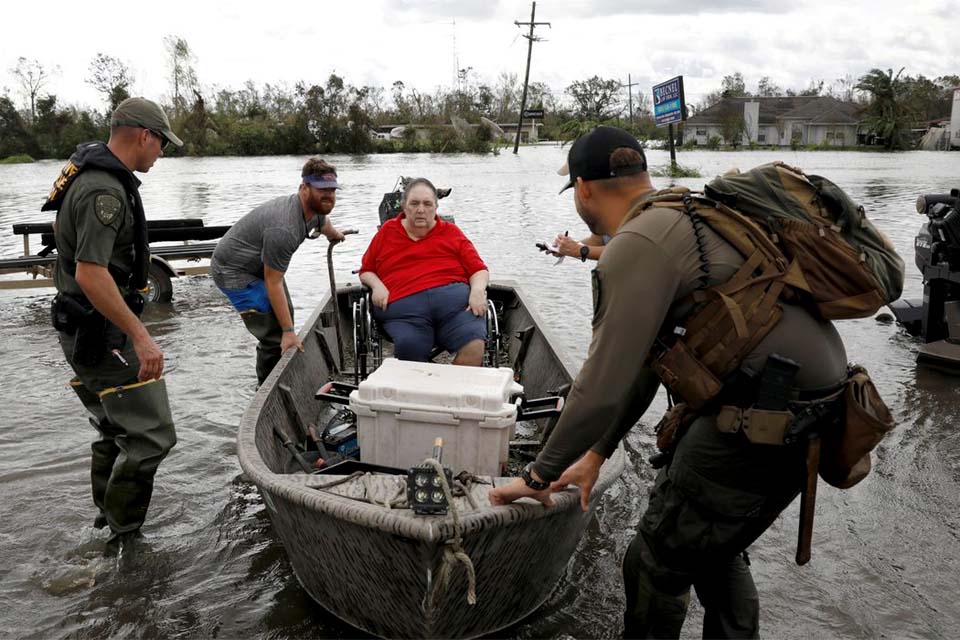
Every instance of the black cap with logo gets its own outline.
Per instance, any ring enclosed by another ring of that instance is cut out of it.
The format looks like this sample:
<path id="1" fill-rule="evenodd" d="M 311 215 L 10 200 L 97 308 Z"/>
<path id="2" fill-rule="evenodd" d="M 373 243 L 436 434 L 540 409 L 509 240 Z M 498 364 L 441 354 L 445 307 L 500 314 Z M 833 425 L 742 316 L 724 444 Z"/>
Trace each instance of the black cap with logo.
<path id="1" fill-rule="evenodd" d="M 641 173 L 648 169 L 643 149 L 635 137 L 623 129 L 607 126 L 598 126 L 575 141 L 569 150 L 567 163 L 557 172 L 561 175 L 569 175 L 569 180 L 560 191 L 560 194 L 574 185 L 578 177 L 586 181 L 606 179 Z M 611 168 L 609 159 L 617 148 L 629 148 L 638 152 L 643 161 L 638 164 Z"/>

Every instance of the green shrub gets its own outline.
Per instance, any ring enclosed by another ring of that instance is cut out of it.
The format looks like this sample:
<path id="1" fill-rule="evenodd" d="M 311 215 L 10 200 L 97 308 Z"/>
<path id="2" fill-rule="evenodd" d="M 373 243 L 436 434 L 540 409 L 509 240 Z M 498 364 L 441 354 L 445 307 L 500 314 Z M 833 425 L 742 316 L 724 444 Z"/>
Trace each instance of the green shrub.
<path id="1" fill-rule="evenodd" d="M 706 147 L 711 150 L 715 150 L 719 148 L 721 144 L 722 140 L 719 136 L 711 136 L 706 143 Z"/>
<path id="2" fill-rule="evenodd" d="M 17 154 L 19 155 L 14 155 L 1 159 L 0 160 L 0 164 L 14 164 L 31 163 L 35 162 L 34 158 L 26 154 Z"/>
<path id="3" fill-rule="evenodd" d="M 702 177 L 701 171 L 697 168 L 682 165 L 678 162 L 675 166 L 669 165 L 663 165 L 651 167 L 649 171 L 650 175 L 654 177 L 689 178 L 692 177 Z"/>

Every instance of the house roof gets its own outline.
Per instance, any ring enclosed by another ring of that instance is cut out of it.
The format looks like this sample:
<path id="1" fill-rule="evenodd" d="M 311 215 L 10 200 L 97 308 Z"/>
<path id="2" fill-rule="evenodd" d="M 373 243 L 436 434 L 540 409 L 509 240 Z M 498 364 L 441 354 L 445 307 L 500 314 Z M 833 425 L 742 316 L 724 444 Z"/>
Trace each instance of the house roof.
<path id="1" fill-rule="evenodd" d="M 856 115 L 861 107 L 854 103 L 844 102 L 828 96 L 779 96 L 775 97 L 746 97 L 726 98 L 686 120 L 688 124 L 697 125 L 718 124 L 727 117 L 741 115 L 745 102 L 759 102 L 759 125 L 775 125 L 779 119 L 795 118 L 809 121 L 813 124 L 855 124 L 859 121 Z"/>
<path id="2" fill-rule="evenodd" d="M 821 123 L 854 123 L 859 122 L 855 115 L 863 108 L 859 104 L 841 101 L 829 96 L 821 96 L 806 104 L 798 107 L 782 115 L 783 118 L 794 118 L 808 120 Z M 823 119 L 831 114 L 840 120 L 829 120 Z"/>

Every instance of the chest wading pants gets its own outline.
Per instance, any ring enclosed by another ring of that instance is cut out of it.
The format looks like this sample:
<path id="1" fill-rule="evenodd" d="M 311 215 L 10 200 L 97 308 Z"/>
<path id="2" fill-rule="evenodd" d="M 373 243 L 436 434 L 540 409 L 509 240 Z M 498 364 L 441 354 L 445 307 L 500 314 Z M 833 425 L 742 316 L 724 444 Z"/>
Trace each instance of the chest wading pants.
<path id="1" fill-rule="evenodd" d="M 281 358 L 282 354 L 281 346 L 283 334 L 282 328 L 272 309 L 264 312 L 253 309 L 240 312 L 240 316 L 249 332 L 259 340 L 256 351 L 256 370 L 258 381 L 258 386 L 262 384 Z M 294 318 L 293 304 L 285 282 L 284 291 L 292 322 Z"/>
<path id="2" fill-rule="evenodd" d="M 72 359 L 74 337 L 60 332 L 60 342 L 66 358 L 76 374 L 70 385 L 92 416 L 91 421 L 100 436 L 92 443 L 91 482 L 94 503 L 99 510 L 95 526 L 109 525 L 113 533 L 125 533 L 137 530 L 142 526 L 151 500 L 157 467 L 177 441 L 164 379 L 138 383 L 139 362 L 129 340 L 121 353 L 130 365 L 124 365 L 117 359 L 107 354 L 95 368 L 74 363 Z"/>

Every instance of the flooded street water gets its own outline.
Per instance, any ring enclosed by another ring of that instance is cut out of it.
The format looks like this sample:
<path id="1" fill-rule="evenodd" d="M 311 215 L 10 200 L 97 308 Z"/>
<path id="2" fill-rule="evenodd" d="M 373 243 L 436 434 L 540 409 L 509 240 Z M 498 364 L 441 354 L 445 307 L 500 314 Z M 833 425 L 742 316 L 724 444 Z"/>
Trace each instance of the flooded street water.
<path id="1" fill-rule="evenodd" d="M 326 638 L 363 637 L 316 606 L 298 585 L 254 485 L 242 480 L 234 443 L 239 419 L 255 389 L 254 341 L 209 277 L 175 279 L 173 304 L 151 308 L 143 319 L 167 357 L 167 379 L 179 443 L 160 468 L 147 522 L 145 551 L 118 562 L 101 558 L 105 533 L 94 530 L 88 468 L 93 430 L 67 384 L 71 376 L 49 324 L 50 288 L 0 292 L 0 637 Z M 952 638 L 960 636 L 960 385 L 960 380 L 915 366 L 916 341 L 891 325 L 867 319 L 838 322 L 850 359 L 868 367 L 899 425 L 876 451 L 873 475 L 852 490 L 842 492 L 820 483 L 812 561 L 802 569 L 793 563 L 798 503 L 793 504 L 749 552 L 760 596 L 762 634 L 774 638 Z M 338 167 L 343 187 L 334 214 L 336 225 L 361 231 L 335 250 L 337 284 L 350 282 L 377 223 L 377 204 L 400 175 L 423 175 L 454 191 L 439 210 L 453 215 L 489 265 L 492 279 L 513 279 L 523 287 L 573 362 L 582 363 L 590 336 L 590 267 L 570 258 L 557 266 L 533 246 L 565 231 L 578 238 L 588 234 L 554 170 L 565 160 L 566 148 L 539 146 L 497 156 L 402 155 L 330 158 Z M 541 610 L 499 636 L 523 638 L 608 638 L 620 635 L 622 599 L 619 563 L 644 506 L 654 472 L 645 461 L 653 448 L 652 428 L 664 406 L 662 395 L 626 441 L 632 464 L 608 493 L 561 582 Z M 913 207 L 917 195 L 960 187 L 960 153 L 785 152 L 680 153 L 680 163 L 699 168 L 705 177 L 678 181 L 694 188 L 733 165 L 744 169 L 776 158 L 831 178 L 866 207 L 868 215 L 891 236 L 908 266 L 904 297 L 919 298 L 923 289 L 914 261 L 912 239 L 923 220 Z M 229 225 L 265 199 L 295 192 L 303 157 L 163 159 L 144 177 L 143 197 L 149 219 L 202 218 L 207 225 Z M 62 163 L 0 166 L 0 258 L 21 255 L 23 240 L 10 232 L 14 222 L 50 222 L 38 209 Z M 299 328 L 328 289 L 325 240 L 302 244 L 287 274 Z M 699 638 L 702 612 L 694 599 L 683 636 Z M 669 163 L 667 152 L 649 151 L 650 165 Z"/>

